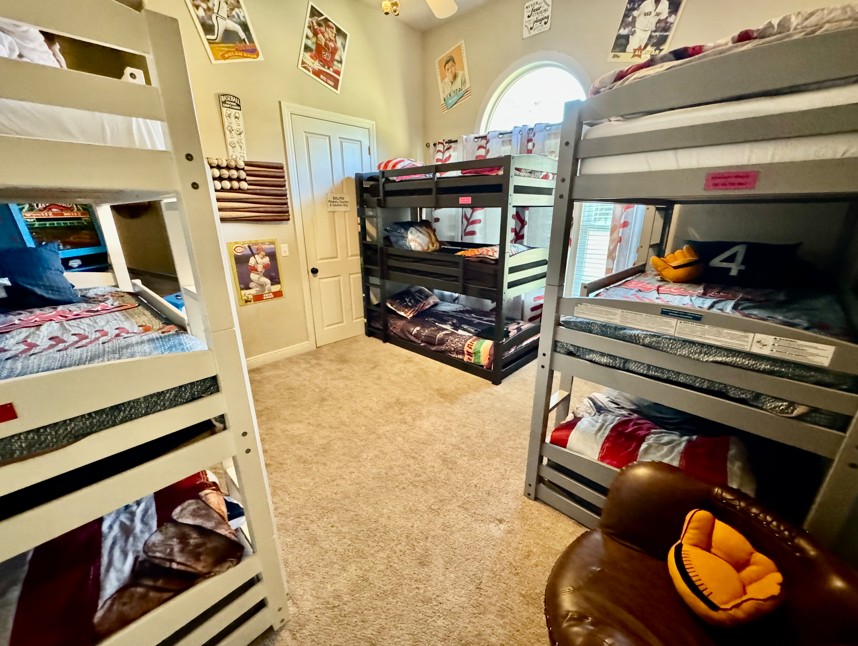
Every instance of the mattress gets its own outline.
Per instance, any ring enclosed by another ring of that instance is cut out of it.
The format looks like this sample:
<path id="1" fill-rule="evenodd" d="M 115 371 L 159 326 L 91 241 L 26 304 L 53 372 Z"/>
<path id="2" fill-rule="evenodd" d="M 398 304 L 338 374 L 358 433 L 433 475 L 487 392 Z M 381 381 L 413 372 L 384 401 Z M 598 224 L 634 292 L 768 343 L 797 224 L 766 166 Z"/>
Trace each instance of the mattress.
<path id="1" fill-rule="evenodd" d="M 663 171 L 694 168 L 723 167 L 787 162 L 842 159 L 858 157 L 858 133 L 839 134 L 649 152 L 593 158 L 581 160 L 580 175 Z M 586 130 L 584 139 L 593 140 L 638 133 L 665 132 L 677 127 L 724 122 L 741 118 L 781 114 L 817 108 L 837 106 L 858 103 L 858 83 L 843 86 L 771 97 L 764 97 L 689 108 L 630 119 L 611 121 L 596 125 Z"/>
<path id="2" fill-rule="evenodd" d="M 138 118 L 4 99 L 0 99 L 0 135 L 5 135 L 66 142 L 158 150 L 167 150 L 165 137 L 161 122 Z"/>
<path id="3" fill-rule="evenodd" d="M 604 298 L 687 307 L 762 320 L 830 336 L 848 339 L 848 321 L 834 295 L 806 292 L 708 285 L 660 283 L 654 274 L 644 274 L 625 280 L 600 292 L 591 302 L 596 305 Z M 830 370 L 823 365 L 796 362 L 742 350 L 740 339 L 723 334 L 718 338 L 712 337 L 709 344 L 687 336 L 671 335 L 600 320 L 597 309 L 594 317 L 566 316 L 561 318 L 561 325 L 566 328 L 617 340 L 708 363 L 717 363 L 802 382 L 850 392 L 858 392 L 858 377 Z M 632 360 L 560 342 L 556 350 L 599 364 L 669 381 L 720 395 L 780 416 L 796 418 L 828 428 L 843 429 L 848 423 L 848 417 L 760 393 Z M 586 314 L 590 310 L 576 308 L 577 314 Z"/>
<path id="4" fill-rule="evenodd" d="M 228 521 L 227 506 L 222 494 L 205 473 L 199 473 L 125 506 L 0 564 L 0 644 L 7 646 L 66 646 L 73 634 L 73 643 L 79 646 L 91 646 L 204 579 L 235 566 L 245 555 L 245 546 Z"/>

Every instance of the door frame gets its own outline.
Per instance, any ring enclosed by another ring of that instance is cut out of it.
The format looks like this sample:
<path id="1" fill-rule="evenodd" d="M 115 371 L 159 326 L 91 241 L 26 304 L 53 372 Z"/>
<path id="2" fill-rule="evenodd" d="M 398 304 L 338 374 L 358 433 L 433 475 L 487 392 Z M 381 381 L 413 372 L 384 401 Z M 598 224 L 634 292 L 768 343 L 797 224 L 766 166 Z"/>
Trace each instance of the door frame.
<path id="1" fill-rule="evenodd" d="M 377 165 L 376 150 L 377 152 L 376 125 L 374 121 L 282 101 L 280 102 L 286 150 L 286 159 L 287 177 L 298 250 L 302 289 L 305 306 L 305 322 L 309 341 L 314 349 L 318 348 L 314 322 L 313 306 L 310 286 L 308 256 L 304 231 L 299 185 L 296 171 L 292 163 L 296 156 L 291 116 L 301 116 L 368 129 L 370 134 L 370 162 L 373 167 Z"/>

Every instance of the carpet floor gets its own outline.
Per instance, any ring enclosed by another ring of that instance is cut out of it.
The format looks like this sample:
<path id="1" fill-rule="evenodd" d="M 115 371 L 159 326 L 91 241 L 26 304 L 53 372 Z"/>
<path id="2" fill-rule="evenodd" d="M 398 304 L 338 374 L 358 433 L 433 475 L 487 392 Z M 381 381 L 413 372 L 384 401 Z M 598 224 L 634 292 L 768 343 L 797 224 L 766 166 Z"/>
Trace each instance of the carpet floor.
<path id="1" fill-rule="evenodd" d="M 360 336 L 250 372 L 290 595 L 291 618 L 285 630 L 260 637 L 257 646 L 422 645 L 533 646 L 547 643 L 542 609 L 544 584 L 556 557 L 585 528 L 543 504 L 528 500 L 522 493 L 536 367 L 532 363 L 498 386 L 413 353 Z"/>

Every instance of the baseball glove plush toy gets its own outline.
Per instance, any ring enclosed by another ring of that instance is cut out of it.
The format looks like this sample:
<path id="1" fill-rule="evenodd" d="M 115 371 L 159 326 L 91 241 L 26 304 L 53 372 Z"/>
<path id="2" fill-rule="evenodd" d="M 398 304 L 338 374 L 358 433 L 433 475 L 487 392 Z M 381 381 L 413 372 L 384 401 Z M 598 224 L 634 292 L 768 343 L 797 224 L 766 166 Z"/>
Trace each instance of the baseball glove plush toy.
<path id="1" fill-rule="evenodd" d="M 687 245 L 682 248 L 662 258 L 652 256 L 651 263 L 656 272 L 665 280 L 675 283 L 684 283 L 693 282 L 700 277 L 704 270 L 705 266 L 691 246 Z"/>

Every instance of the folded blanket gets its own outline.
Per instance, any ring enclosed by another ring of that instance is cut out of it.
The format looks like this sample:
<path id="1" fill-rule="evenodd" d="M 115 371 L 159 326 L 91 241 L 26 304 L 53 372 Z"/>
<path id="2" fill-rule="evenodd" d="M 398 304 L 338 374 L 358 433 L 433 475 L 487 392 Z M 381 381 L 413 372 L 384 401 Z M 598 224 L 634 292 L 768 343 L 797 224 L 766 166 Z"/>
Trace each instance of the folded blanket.
<path id="1" fill-rule="evenodd" d="M 62 67 L 61 63 L 46 42 L 44 37 L 39 30 L 32 26 L 4 18 L 0 18 L 0 34 L 4 35 L 0 39 L 0 56 L 28 61 L 34 63 L 55 67 Z M 9 44 L 10 40 L 14 42 L 14 49 Z"/>

